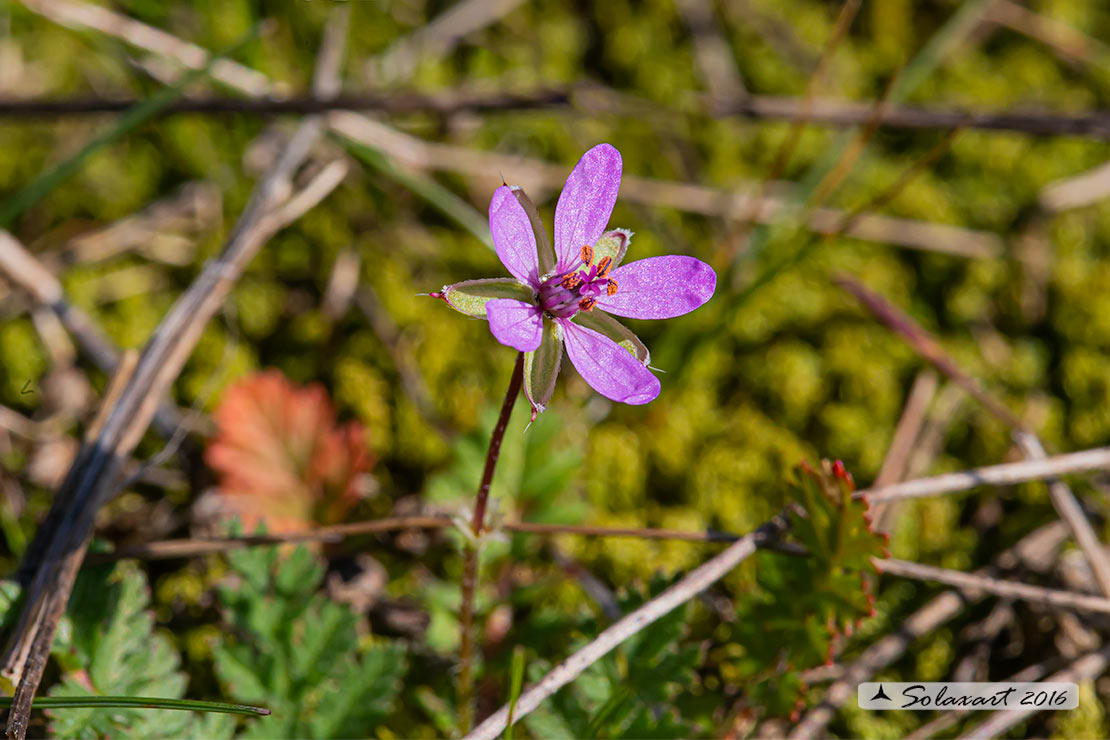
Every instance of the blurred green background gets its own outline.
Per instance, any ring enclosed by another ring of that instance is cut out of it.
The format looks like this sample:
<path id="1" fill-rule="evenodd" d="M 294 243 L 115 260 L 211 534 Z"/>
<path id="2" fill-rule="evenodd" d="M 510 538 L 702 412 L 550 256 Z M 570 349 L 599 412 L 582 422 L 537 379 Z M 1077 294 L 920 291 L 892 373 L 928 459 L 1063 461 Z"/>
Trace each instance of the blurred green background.
<path id="1" fill-rule="evenodd" d="M 525 408 L 517 408 L 494 489 L 505 518 L 595 525 L 748 531 L 780 509 L 782 480 L 800 459 L 840 458 L 862 485 L 876 478 L 922 360 L 829 281 L 836 272 L 852 274 L 909 312 L 1059 451 L 1100 446 L 1110 437 L 1110 210 L 1104 201 L 1051 214 L 1040 205 L 1045 186 L 1102 165 L 1108 146 L 1095 138 L 964 129 L 943 154 L 879 209 L 884 214 L 990 232 L 998 237 L 997 257 L 972 257 L 839 237 L 814 243 L 790 218 L 767 229 L 636 198 L 619 200 L 611 224 L 635 230 L 628 260 L 679 252 L 711 261 L 721 275 L 717 296 L 695 314 L 664 322 L 628 322 L 651 349 L 664 391 L 646 408 L 609 404 L 566 367 L 547 414 L 524 435 Z M 454 281 L 504 274 L 494 254 L 444 210 L 442 193 L 413 187 L 400 168 L 354 166 L 344 183 L 319 206 L 270 240 L 236 287 L 221 320 L 210 324 L 173 391 L 179 406 L 214 409 L 225 387 L 255 369 L 276 367 L 297 383 L 323 382 L 344 418 L 363 422 L 375 457 L 373 492 L 349 518 L 457 510 L 472 499 L 492 422 L 515 358 L 480 323 L 422 295 Z M 750 193 L 759 187 L 791 126 L 786 122 L 711 115 L 712 78 L 697 58 L 706 41 L 687 9 L 707 10 L 711 35 L 726 42 L 728 77 L 761 95 L 802 96 L 832 32 L 840 5 L 812 0 L 527 2 L 394 73 L 374 61 L 452 6 L 445 1 L 352 2 L 343 91 L 352 94 L 398 90 L 469 95 L 596 83 L 640 108 L 578 104 L 547 109 L 386 115 L 379 119 L 412 136 L 465 149 L 537 158 L 567 173 L 584 150 L 605 140 L 622 151 L 625 175 Z M 59 274 L 68 295 L 123 348 L 141 347 L 170 305 L 216 252 L 247 199 L 270 143 L 291 132 L 294 118 L 246 113 L 181 113 L 155 119 L 99 152 L 12 224 L 12 233 Z M 1083 59 L 993 20 L 989 2 L 903 102 L 926 107 L 1076 113 L 1104 108 L 1108 102 L 1110 9 L 1102 3 L 1067 0 L 1025 6 L 1088 40 Z M 143 98 L 163 88 L 154 58 L 102 33 L 63 28 L 13 2 L 0 5 L 0 98 Z M 275 23 L 233 56 L 291 91 L 307 91 L 331 2 L 120 2 L 113 9 L 212 50 L 227 48 L 265 18 Z M 895 556 L 970 571 L 1053 515 L 1043 484 L 915 501 L 897 508 L 891 548 Z M 964 7 L 945 1 L 866 0 L 815 92 L 821 97 L 872 101 Z M 389 571 L 386 593 L 431 615 L 406 688 L 442 685 L 435 671 L 458 640 L 450 605 L 458 568 L 453 550 L 418 537 L 362 543 Z M 543 541 L 518 537 L 486 558 L 483 609 L 511 598 L 517 622 L 531 624 L 536 654 L 553 661 L 563 656 L 557 632 L 543 640 L 534 613 L 574 615 L 590 606 L 575 582 L 559 574 Z M 66 403 L 49 382 L 59 372 L 20 294 L 0 286 L 0 404 L 37 420 L 47 419 Z M 11 194 L 113 124 L 113 114 L 0 119 L 0 195 Z M 928 407 L 937 445 L 911 473 L 921 475 L 1016 459 L 1007 429 L 942 382 Z M 647 583 L 656 570 L 670 575 L 704 560 L 716 545 L 561 537 L 556 546 L 613 587 Z M 826 205 L 851 210 L 887 188 L 944 139 L 946 131 L 880 128 Z M 7 487 L 5 560 L 10 566 L 51 498 L 46 445 L 0 431 L 0 458 Z M 179 482 L 168 489 L 140 483 L 103 513 L 104 536 L 132 542 L 186 533 L 200 489 Z M 207 206 L 173 238 L 145 239 L 114 255 L 71 258 L 76 239 L 174 195 L 190 183 L 202 183 Z M 190 656 L 195 685 L 205 687 L 204 600 L 186 595 L 210 582 L 207 570 L 172 562 L 150 566 L 156 614 Z M 397 338 L 386 342 L 354 302 L 332 311 L 324 302 L 340 255 L 357 256 L 360 286 Z M 841 129 L 810 124 L 779 179 L 799 183 L 851 141 Z M 421 173 L 483 216 L 495 181 L 527 179 L 510 169 Z M 923 680 L 946 676 L 960 656 L 956 625 L 919 645 L 899 665 Z M 936 591 L 921 583 L 884 581 L 878 618 L 867 624 L 862 646 Z M 848 712 L 833 728 L 846 735 L 898 737 L 910 720 Z M 728 696 L 728 660 L 710 652 L 698 690 L 715 697 Z M 439 421 L 422 410 L 398 374 L 397 355 L 419 372 Z M 391 725 L 401 736 L 435 732 L 429 716 L 412 709 Z M 727 578 L 726 595 L 741 592 L 753 577 L 749 566 Z M 532 193 L 549 225 L 557 188 Z M 236 95 L 216 83 L 200 82 L 188 93 Z M 320 161 L 345 155 L 337 140 L 319 146 Z M 151 455 L 165 443 L 151 434 L 140 450 Z M 87 417 L 77 412 L 60 434 L 76 432 Z M 105 376 L 78 359 L 97 389 Z M 1075 484 L 1080 495 L 1101 490 L 1096 480 Z M 145 529 L 151 511 L 165 513 L 165 523 Z M 531 578 L 503 575 L 531 563 Z M 1106 727 L 1098 714 L 1080 732 Z"/>

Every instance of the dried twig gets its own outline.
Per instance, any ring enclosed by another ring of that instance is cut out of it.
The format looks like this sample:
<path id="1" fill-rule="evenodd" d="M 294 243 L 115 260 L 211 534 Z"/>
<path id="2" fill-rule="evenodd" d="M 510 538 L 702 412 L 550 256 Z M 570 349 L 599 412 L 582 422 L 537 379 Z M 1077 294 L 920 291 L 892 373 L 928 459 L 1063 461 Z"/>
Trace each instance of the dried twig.
<path id="1" fill-rule="evenodd" d="M 996 486 L 1009 485 L 1087 471 L 1110 469 L 1110 447 L 1102 447 L 1062 455 L 983 467 L 947 474 L 858 490 L 854 495 L 858 497 L 866 496 L 871 503 L 937 495 L 968 490 L 980 486 Z"/>
<path id="2" fill-rule="evenodd" d="M 902 577 L 941 583 L 958 588 L 970 595 L 981 596 L 984 592 L 1006 598 L 1023 600 L 1056 608 L 1106 614 L 1110 614 L 1110 599 L 1062 590 L 1045 588 L 1018 582 L 931 566 L 898 559 L 873 559 L 874 564 L 883 572 Z"/>
<path id="3" fill-rule="evenodd" d="M 735 62 L 728 41 L 716 20 L 713 5 L 709 0 L 677 0 L 676 8 L 691 37 L 692 51 L 701 77 L 712 99 L 722 101 L 744 99 L 748 94 Z"/>
<path id="4" fill-rule="evenodd" d="M 903 480 L 907 471 L 910 457 L 917 439 L 926 421 L 928 407 L 936 393 L 938 383 L 936 373 L 928 369 L 919 372 L 913 383 L 880 470 L 874 482 L 874 488 L 881 488 Z M 877 531 L 888 533 L 892 510 L 887 504 L 872 497 L 868 499 L 872 509 Z"/>
<path id="5" fill-rule="evenodd" d="M 446 54 L 465 36 L 496 22 L 521 4 L 524 0 L 463 0 L 419 28 L 411 34 L 394 42 L 381 54 L 366 62 L 364 75 L 370 84 L 378 86 L 407 77 L 412 74 L 421 59 L 428 56 Z"/>
<path id="6" fill-rule="evenodd" d="M 546 676 L 520 696 L 515 707 L 514 722 L 537 708 L 543 700 L 574 679 L 587 668 L 623 642 L 701 592 L 726 575 L 741 562 L 754 553 L 762 542 L 776 538 L 790 526 L 785 512 L 755 531 L 743 537 L 721 553 L 692 571 L 680 581 L 599 634 L 595 639 L 554 668 Z M 495 740 L 505 728 L 509 711 L 507 704 L 493 714 L 463 740 Z"/>

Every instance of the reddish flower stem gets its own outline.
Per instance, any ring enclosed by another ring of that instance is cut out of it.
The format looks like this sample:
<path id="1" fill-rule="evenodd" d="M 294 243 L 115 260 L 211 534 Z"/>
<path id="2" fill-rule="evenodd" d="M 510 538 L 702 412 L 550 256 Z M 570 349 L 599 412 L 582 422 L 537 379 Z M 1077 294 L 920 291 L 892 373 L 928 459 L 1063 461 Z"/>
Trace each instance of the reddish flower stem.
<path id="1" fill-rule="evenodd" d="M 473 676 L 472 665 L 474 649 L 473 629 L 474 613 L 474 597 L 477 584 L 479 554 L 477 545 L 471 541 L 464 545 L 461 590 L 460 625 L 461 631 L 460 654 L 460 667 L 457 698 L 460 725 L 464 735 L 473 727 Z M 497 423 L 492 433 L 482 478 L 478 490 L 471 528 L 475 537 L 480 537 L 484 531 L 489 492 L 499 455 L 502 441 L 517 397 L 521 389 L 523 378 L 524 354 L 519 352 Z"/>

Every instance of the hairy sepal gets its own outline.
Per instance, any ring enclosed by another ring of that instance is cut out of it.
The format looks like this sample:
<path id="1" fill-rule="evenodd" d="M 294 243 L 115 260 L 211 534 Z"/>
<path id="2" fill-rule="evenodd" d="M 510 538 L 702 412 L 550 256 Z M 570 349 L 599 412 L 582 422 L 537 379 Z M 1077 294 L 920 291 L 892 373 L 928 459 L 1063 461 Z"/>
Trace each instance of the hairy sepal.
<path id="1" fill-rule="evenodd" d="M 441 292 L 433 295 L 441 297 L 453 308 L 462 313 L 475 318 L 486 318 L 486 303 L 492 299 L 512 299 L 528 302 L 534 301 L 534 290 L 512 278 L 491 278 L 465 281 L 444 286 Z"/>

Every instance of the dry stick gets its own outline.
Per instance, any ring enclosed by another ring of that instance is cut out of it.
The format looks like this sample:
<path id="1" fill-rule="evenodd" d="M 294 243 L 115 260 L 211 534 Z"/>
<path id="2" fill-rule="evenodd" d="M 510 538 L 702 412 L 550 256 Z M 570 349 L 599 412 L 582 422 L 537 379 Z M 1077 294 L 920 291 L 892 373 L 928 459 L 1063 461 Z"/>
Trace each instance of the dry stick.
<path id="1" fill-rule="evenodd" d="M 319 541 L 339 541 L 347 537 L 410 529 L 443 529 L 457 526 L 457 522 L 445 516 L 416 516 L 377 519 L 316 528 L 307 531 L 214 538 L 191 538 L 159 541 L 125 547 L 110 553 L 94 553 L 87 556 L 86 563 L 101 563 L 127 559 L 155 560 L 193 557 L 246 547 Z M 509 532 L 547 536 L 576 536 L 717 543 L 733 543 L 739 536 L 723 532 L 641 528 L 600 527 L 583 525 L 565 525 L 519 522 L 503 522 L 497 528 Z"/>
<path id="2" fill-rule="evenodd" d="M 377 150 L 402 163 L 416 169 L 450 171 L 495 187 L 501 184 L 499 172 L 513 173 L 513 179 L 531 193 L 560 188 L 566 176 L 566 166 L 524 157 L 495 154 L 444 144 L 432 143 L 404 134 L 368 117 L 344 110 L 328 115 L 328 124 L 335 133 Z M 965 228 L 869 213 L 858 220 L 846 234 L 853 238 L 971 258 L 993 258 L 1003 253 L 1003 241 L 995 234 Z M 188 67 L 198 66 L 196 50 L 207 56 L 207 52 L 151 27 L 102 8 L 64 0 L 22 0 L 27 7 L 65 25 L 81 28 L 94 28 L 144 50 L 171 58 Z M 752 196 L 736 192 L 734 188 L 717 188 L 628 176 L 622 180 L 622 196 L 625 200 L 706 215 L 738 218 L 750 207 Z M 269 82 L 256 71 L 224 59 L 213 71 L 214 78 L 252 97 L 263 97 L 276 91 L 271 85 L 259 89 L 258 79 Z M 834 231 L 843 219 L 843 211 L 821 207 L 813 212 L 806 226 L 820 232 Z M 759 221 L 774 222 L 780 210 L 788 206 L 787 198 L 768 198 L 760 208 Z"/>
<path id="3" fill-rule="evenodd" d="M 1021 446 L 1027 458 L 1043 459 L 1046 455 L 1040 442 L 1008 408 L 984 389 L 983 385 L 959 368 L 945 352 L 937 340 L 916 323 L 912 318 L 852 278 L 841 276 L 835 280 L 838 285 L 854 295 L 875 315 L 939 370 L 969 393 L 997 418 L 1011 428 L 1016 442 Z M 1074 495 L 1065 483 L 1057 481 L 1050 484 L 1050 497 L 1058 513 L 1067 523 L 1088 560 L 1103 595 L 1110 596 L 1110 557 L 1102 545 Z"/>
<path id="4" fill-rule="evenodd" d="M 676 8 L 691 37 L 692 51 L 701 77 L 712 99 L 722 101 L 728 101 L 747 97 L 748 93 L 739 72 L 727 39 L 716 21 L 713 4 L 708 0 L 677 0 Z"/>
<path id="5" fill-rule="evenodd" d="M 524 352 L 517 355 L 514 368 L 498 419 L 491 436 L 482 477 L 479 486 L 467 541 L 464 545 L 461 590 L 460 625 L 461 635 L 458 691 L 459 721 L 463 732 L 469 732 L 473 723 L 473 682 L 472 665 L 474 644 L 473 635 L 474 598 L 478 576 L 479 547 L 485 528 L 485 516 L 488 504 L 489 492 L 498 460 L 501 444 L 523 382 Z"/>
<path id="6" fill-rule="evenodd" d="M 993 112 L 970 110 L 943 110 L 906 106 L 890 105 L 879 116 L 877 125 L 887 128 L 918 129 L 939 129 L 968 128 L 1015 132 L 1047 136 L 1073 135 L 1104 139 L 1110 136 L 1110 111 L 1098 111 L 1082 114 L 1066 114 L 1038 111 Z M 867 123 L 873 116 L 874 101 L 845 101 L 829 99 L 816 99 L 807 109 L 793 97 L 753 96 L 716 109 L 718 116 L 739 116 L 764 119 L 799 120 L 804 116 L 810 123 L 840 126 L 852 126 Z"/>
<path id="7" fill-rule="evenodd" d="M 984 389 L 979 381 L 962 371 L 941 347 L 938 341 L 916 323 L 913 319 L 879 295 L 847 275 L 840 275 L 834 278 L 834 283 L 854 296 L 878 319 L 898 334 L 919 354 L 943 374 L 962 388 L 993 415 L 1012 429 L 1025 431 L 1024 423 L 998 400 Z"/>
<path id="8" fill-rule="evenodd" d="M 1098 41 L 1069 25 L 1037 13 L 1008 0 L 994 0 L 987 9 L 984 15 L 984 20 L 1006 27 L 1035 39 L 1050 47 L 1061 55 L 1088 65 L 1104 65 L 1110 57 L 1110 48 Z"/>
<path id="9" fill-rule="evenodd" d="M 514 723 L 538 707 L 542 701 L 573 680 L 587 668 L 619 645 L 651 624 L 693 598 L 726 575 L 758 549 L 765 542 L 775 539 L 790 527 L 786 511 L 753 532 L 743 537 L 721 553 L 692 571 L 676 584 L 606 629 L 595 639 L 554 668 L 536 684 L 523 693 L 517 701 L 514 714 Z M 507 724 L 508 710 L 507 704 L 489 717 L 463 740 L 493 740 L 501 734 Z"/>
<path id="10" fill-rule="evenodd" d="M 464 0 L 455 4 L 410 35 L 392 43 L 382 54 L 367 61 L 365 65 L 365 76 L 370 84 L 379 85 L 410 76 L 422 58 L 446 54 L 465 36 L 496 22 L 521 4 L 524 0 Z"/>
<path id="11" fill-rule="evenodd" d="M 1045 588 L 1018 582 L 936 567 L 903 560 L 874 558 L 873 563 L 882 572 L 902 577 L 941 583 L 958 588 L 968 594 L 981 597 L 983 593 L 990 593 L 1005 598 L 1023 600 L 1056 608 L 1110 614 L 1110 599 L 1062 590 Z"/>
<path id="12" fill-rule="evenodd" d="M 983 467 L 947 474 L 858 490 L 853 496 L 866 498 L 873 503 L 938 495 L 968 490 L 980 486 L 1003 486 L 1055 477 L 1068 474 L 1097 470 L 1110 469 L 1110 447 L 1101 447 L 1073 453 Z"/>
<path id="13" fill-rule="evenodd" d="M 1110 468 L 1110 446 L 1042 459 L 1009 463 L 859 490 L 855 495 L 867 497 L 872 504 L 963 491 L 986 485 L 1010 485 L 1070 474 Z M 89 562 L 105 562 L 128 558 L 153 559 L 193 557 L 241 547 L 311 541 L 331 541 L 364 534 L 418 528 L 436 529 L 456 526 L 451 518 L 438 516 L 378 519 L 317 528 L 310 531 L 234 537 L 167 540 L 126 547 L 111 553 L 96 553 L 87 557 Z M 564 525 L 522 522 L 504 522 L 498 526 L 505 531 L 548 536 L 564 535 L 731 543 L 739 537 L 726 532 L 578 525 Z M 12 413 L 0 417 L 0 426 L 22 432 L 33 432 L 32 422 Z"/>
<path id="14" fill-rule="evenodd" d="M 1110 644 L 1095 652 L 1089 653 L 1070 664 L 1067 668 L 1052 675 L 1046 680 L 1049 682 L 1073 682 L 1078 683 L 1091 680 L 1102 674 L 1110 663 Z M 959 740 L 986 740 L 999 737 L 1007 730 L 1031 715 L 1044 710 L 1040 708 L 1024 708 L 994 712 L 987 720 L 970 731 L 959 736 Z"/>
<path id="15" fill-rule="evenodd" d="M 873 487 L 880 488 L 903 480 L 907 472 L 909 459 L 927 418 L 928 407 L 937 390 L 938 382 L 936 373 L 927 368 L 917 374 L 909 393 L 892 439 Z M 889 532 L 893 508 L 882 502 L 877 502 L 872 496 L 869 500 L 876 531 Z"/>
<path id="16" fill-rule="evenodd" d="M 605 111 L 631 116 L 642 106 L 622 105 L 619 97 L 596 85 L 579 84 L 566 87 L 545 87 L 525 92 L 458 91 L 430 94 L 404 90 L 388 94 L 373 93 L 349 94 L 330 99 L 310 95 L 247 99 L 218 96 L 187 97 L 165 107 L 160 116 L 189 113 L 274 115 L 319 113 L 337 110 L 364 111 L 389 114 L 426 113 L 445 117 L 465 112 L 508 112 L 567 107 L 589 112 L 600 102 Z M 994 111 L 929 108 L 889 105 L 877 120 L 880 127 L 919 130 L 966 128 L 1049 136 L 1072 135 L 1104 139 L 1110 137 L 1110 112 L 1098 111 L 1082 114 L 1069 114 L 1044 111 Z M 766 120 L 781 120 L 801 124 L 847 127 L 868 123 L 873 117 L 874 101 L 852 101 L 813 97 L 754 95 L 722 104 L 712 97 L 706 103 L 716 117 L 733 116 Z M 122 112 L 139 101 L 134 98 L 74 98 L 66 99 L 0 100 L 0 117 L 56 119 L 61 116 Z"/>
<path id="17" fill-rule="evenodd" d="M 102 372 L 111 373 L 115 370 L 120 352 L 113 343 L 84 311 L 68 302 L 64 294 L 60 281 L 11 235 L 4 231 L 0 231 L 0 272 L 29 295 L 36 304 L 47 307 L 54 312 L 85 353 Z M 181 423 L 181 416 L 177 409 L 163 403 L 158 410 L 154 420 L 155 429 L 163 436 L 171 436 Z"/>
<path id="18" fill-rule="evenodd" d="M 806 714 L 788 736 L 793 740 L 821 736 L 823 729 L 832 718 L 837 708 L 855 694 L 858 684 L 865 681 L 900 657 L 913 641 L 934 631 L 960 613 L 968 602 L 978 601 L 981 597 L 977 595 L 962 595 L 956 591 L 946 591 L 933 599 L 904 620 L 896 631 L 885 636 L 865 649 L 859 657 L 845 668 L 843 674 L 829 688 L 823 700 Z M 1043 551 L 1054 551 L 1062 545 L 1068 536 L 1068 528 L 1062 521 L 1054 521 L 1036 530 L 999 555 L 992 566 L 974 571 L 980 575 L 991 575 L 998 569 L 1010 569 L 1020 562 L 1037 558 Z"/>
<path id="19" fill-rule="evenodd" d="M 219 96 L 203 96 L 185 97 L 165 107 L 161 115 L 190 113 L 275 115 L 280 114 L 309 114 L 340 110 L 366 111 L 389 114 L 425 113 L 446 116 L 467 112 L 526 111 L 572 105 L 577 90 L 598 92 L 597 86 L 572 86 L 560 88 L 541 88 L 525 92 L 508 92 L 454 91 L 431 94 L 409 91 L 382 93 L 345 94 L 332 98 L 303 95 L 279 98 L 246 98 Z M 72 98 L 68 99 L 0 100 L 0 117 L 19 118 L 46 118 L 53 120 L 62 116 L 122 112 L 140 101 L 134 98 Z"/>
<path id="20" fill-rule="evenodd" d="M 38 686 L 57 626 L 69 596 L 100 506 L 114 495 L 122 463 L 135 448 L 151 422 L 158 403 L 181 370 L 210 318 L 218 311 L 238 276 L 273 232 L 275 222 L 266 219 L 275 206 L 288 197 L 293 173 L 308 155 L 322 128 L 318 119 L 304 122 L 272 169 L 257 186 L 218 259 L 210 262 L 189 289 L 177 300 L 149 340 L 125 389 L 110 407 L 97 437 L 83 446 L 54 502 L 64 513 L 57 527 L 39 529 L 21 564 L 21 581 L 26 585 L 24 603 L 18 626 L 11 636 L 2 661 L 4 672 L 18 679 L 7 728 L 8 736 L 21 740 L 25 735 L 32 698 Z M 324 47 L 315 79 L 319 87 L 327 87 L 338 73 L 338 56 L 334 48 Z M 31 656 L 23 663 L 22 655 Z"/>

